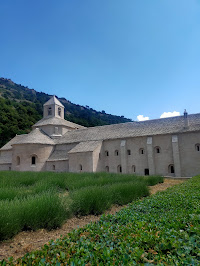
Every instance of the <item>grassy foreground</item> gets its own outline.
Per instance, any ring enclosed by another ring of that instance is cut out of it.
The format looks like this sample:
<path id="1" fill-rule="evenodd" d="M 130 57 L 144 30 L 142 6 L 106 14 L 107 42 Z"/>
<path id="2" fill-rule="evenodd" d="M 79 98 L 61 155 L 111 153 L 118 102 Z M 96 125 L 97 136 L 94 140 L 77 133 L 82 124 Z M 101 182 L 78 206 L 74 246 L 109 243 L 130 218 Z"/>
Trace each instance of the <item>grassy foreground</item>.
<path id="1" fill-rule="evenodd" d="M 130 204 L 115 215 L 103 215 L 99 222 L 89 224 L 81 229 L 75 230 L 63 238 L 44 246 L 42 250 L 28 253 L 22 258 L 18 259 L 16 263 L 26 265 L 111 265 L 136 265 L 140 264 L 145 265 L 200 265 L 200 175 L 182 184 L 169 189 L 168 190 Z M 1 265 L 9 264 L 13 266 L 12 258 L 8 262 L 2 261 Z"/>
<path id="2" fill-rule="evenodd" d="M 136 199 L 149 195 L 148 185 L 153 185 L 159 182 L 163 182 L 163 178 L 158 176 L 140 177 L 129 175 L 101 173 L 92 174 L 86 173 L 79 174 L 65 173 L 55 173 L 45 172 L 41 173 L 19 172 L 0 172 L 0 241 L 11 238 L 19 232 L 25 230 L 36 230 L 42 228 L 52 229 L 59 227 L 71 216 L 76 215 L 101 214 L 113 204 L 117 204 L 121 205 L 126 204 Z"/>

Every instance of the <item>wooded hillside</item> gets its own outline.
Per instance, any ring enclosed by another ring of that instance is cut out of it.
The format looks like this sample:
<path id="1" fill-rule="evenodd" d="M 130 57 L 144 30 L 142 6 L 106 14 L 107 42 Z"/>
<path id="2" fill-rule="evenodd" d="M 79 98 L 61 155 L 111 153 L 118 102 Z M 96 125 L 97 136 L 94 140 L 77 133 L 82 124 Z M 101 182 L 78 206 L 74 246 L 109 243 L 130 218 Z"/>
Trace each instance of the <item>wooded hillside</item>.
<path id="1" fill-rule="evenodd" d="M 53 95 L 49 95 L 42 92 L 38 92 L 33 89 L 15 83 L 9 79 L 0 78 L 0 147 L 2 146 L 17 134 L 27 133 L 31 131 L 31 126 L 35 123 L 42 118 L 43 110 L 43 104 Z M 122 116 L 118 116 L 107 114 L 103 111 L 99 112 L 93 109 L 88 106 L 83 106 L 72 103 L 64 98 L 58 98 L 65 107 L 65 119 L 87 127 L 128 122 L 133 121 Z"/>

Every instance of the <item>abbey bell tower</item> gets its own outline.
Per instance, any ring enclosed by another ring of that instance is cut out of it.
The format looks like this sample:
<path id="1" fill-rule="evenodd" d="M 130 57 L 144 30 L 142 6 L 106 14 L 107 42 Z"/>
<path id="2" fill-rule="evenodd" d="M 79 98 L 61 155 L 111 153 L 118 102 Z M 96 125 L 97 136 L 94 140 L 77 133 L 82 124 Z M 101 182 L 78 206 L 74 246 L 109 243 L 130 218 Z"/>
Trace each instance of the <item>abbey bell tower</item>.
<path id="1" fill-rule="evenodd" d="M 43 118 L 46 118 L 55 117 L 64 119 L 64 107 L 58 99 L 54 96 L 51 98 L 44 104 L 43 109 Z"/>

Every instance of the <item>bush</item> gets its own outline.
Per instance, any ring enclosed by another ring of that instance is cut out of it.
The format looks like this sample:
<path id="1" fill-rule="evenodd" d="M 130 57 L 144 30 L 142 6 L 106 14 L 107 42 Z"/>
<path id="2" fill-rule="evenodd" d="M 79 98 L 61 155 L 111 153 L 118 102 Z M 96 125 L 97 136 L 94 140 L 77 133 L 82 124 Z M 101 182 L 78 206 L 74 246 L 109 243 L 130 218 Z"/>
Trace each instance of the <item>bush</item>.
<path id="1" fill-rule="evenodd" d="M 39 195 L 33 196 L 29 196 L 25 199 L 16 199 L 12 201 L 0 201 L 0 240 L 8 239 L 13 236 L 20 231 L 29 229 L 34 230 L 41 228 L 53 229 L 58 227 L 66 220 L 70 213 L 63 201 L 60 197 L 51 191 L 47 191 Z"/>
<path id="2" fill-rule="evenodd" d="M 100 214 L 111 206 L 111 196 L 106 188 L 107 187 L 101 187 L 96 186 L 92 187 L 86 187 L 75 191 L 70 194 L 70 195 L 72 199 L 72 212 L 76 215 Z"/>
<path id="3" fill-rule="evenodd" d="M 139 181 L 141 182 L 133 182 L 121 183 L 113 184 L 111 187 L 110 185 L 109 194 L 112 195 L 112 202 L 113 204 L 124 205 L 129 203 L 139 198 L 150 195 L 149 194 L 149 191 L 147 186 L 146 186 L 145 182 Z"/>
<path id="4" fill-rule="evenodd" d="M 12 237 L 16 234 L 21 231 L 22 227 L 21 222 L 21 215 L 20 202 L 17 200 L 13 201 L 0 201 L 0 241 L 5 240 L 3 239 L 8 239 Z"/>
<path id="5" fill-rule="evenodd" d="M 148 177 L 144 177 L 144 179 L 147 185 L 149 186 L 153 186 L 159 183 L 163 183 L 164 181 L 164 177 L 162 176 L 146 176 Z"/>
<path id="6" fill-rule="evenodd" d="M 36 230 L 40 228 L 45 228 L 50 230 L 51 229 L 59 227 L 63 222 L 63 221 L 67 219 L 66 206 L 65 208 L 64 204 L 60 198 L 53 191 L 49 191 L 35 196 L 31 196 L 26 199 L 22 202 L 23 207 L 22 214 L 22 223 L 24 227 L 23 229 L 29 229 Z"/>
<path id="7" fill-rule="evenodd" d="M 76 190 L 70 193 L 72 200 L 72 210 L 75 215 L 101 214 L 107 209 L 111 207 L 112 204 L 117 204 L 121 205 L 126 204 L 140 197 L 147 196 L 149 195 L 149 191 L 144 181 L 139 182 L 137 181 L 135 182 L 119 183 L 103 186 L 98 186 L 88 187 Z"/>

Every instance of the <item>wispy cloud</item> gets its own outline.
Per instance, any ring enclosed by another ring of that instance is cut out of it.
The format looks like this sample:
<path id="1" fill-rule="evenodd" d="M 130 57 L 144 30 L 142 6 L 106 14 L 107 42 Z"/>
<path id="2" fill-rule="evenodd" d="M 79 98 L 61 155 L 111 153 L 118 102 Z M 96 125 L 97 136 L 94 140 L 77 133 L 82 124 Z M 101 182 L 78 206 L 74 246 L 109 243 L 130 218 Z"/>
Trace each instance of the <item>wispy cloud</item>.
<path id="1" fill-rule="evenodd" d="M 174 111 L 172 112 L 165 112 L 159 117 L 161 118 L 165 118 L 169 117 L 180 116 L 180 112 Z"/>
<path id="2" fill-rule="evenodd" d="M 149 120 L 149 117 L 145 117 L 142 115 L 138 115 L 137 117 L 138 121 L 144 121 Z"/>

